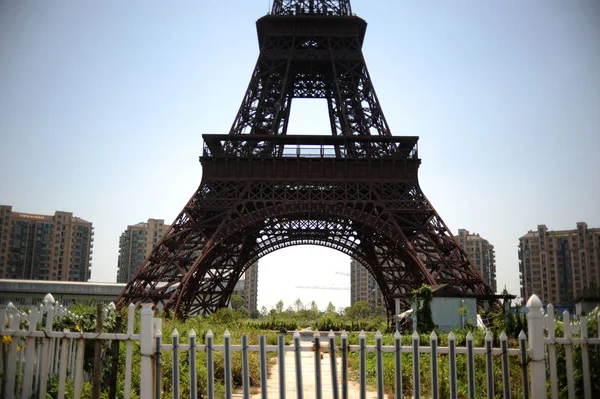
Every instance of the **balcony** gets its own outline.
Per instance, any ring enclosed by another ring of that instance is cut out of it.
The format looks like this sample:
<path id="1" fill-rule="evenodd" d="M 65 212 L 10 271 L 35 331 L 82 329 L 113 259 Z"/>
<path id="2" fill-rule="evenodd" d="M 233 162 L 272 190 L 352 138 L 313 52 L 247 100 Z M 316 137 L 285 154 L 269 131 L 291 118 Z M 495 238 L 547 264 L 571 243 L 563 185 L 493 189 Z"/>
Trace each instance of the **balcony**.
<path id="1" fill-rule="evenodd" d="M 417 173 L 420 162 L 417 145 L 418 137 L 374 136 L 347 136 L 299 135 L 276 136 L 268 135 L 203 135 L 204 141 L 203 155 L 199 158 L 203 169 L 203 179 L 288 181 L 296 179 L 304 181 L 346 181 L 357 182 L 361 181 L 376 182 L 410 181 L 417 180 Z M 349 158 L 357 162 L 346 162 Z"/>
<path id="2" fill-rule="evenodd" d="M 408 136 L 351 136 L 297 135 L 274 136 L 268 135 L 208 135 L 203 135 L 204 143 L 203 157 L 254 158 L 325 158 L 380 159 L 384 158 L 407 159 L 418 159 L 418 137 Z"/>

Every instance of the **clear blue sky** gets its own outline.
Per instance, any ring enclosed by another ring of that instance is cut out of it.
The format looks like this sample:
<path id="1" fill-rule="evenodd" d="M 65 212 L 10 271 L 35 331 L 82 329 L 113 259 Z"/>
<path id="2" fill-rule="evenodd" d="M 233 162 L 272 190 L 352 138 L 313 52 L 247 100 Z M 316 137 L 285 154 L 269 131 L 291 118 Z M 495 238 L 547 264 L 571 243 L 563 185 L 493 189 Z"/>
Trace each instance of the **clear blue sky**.
<path id="1" fill-rule="evenodd" d="M 254 22 L 268 11 L 268 0 L 92 1 L 0 1 L 0 202 L 22 212 L 49 214 L 61 209 L 93 222 L 96 231 L 91 278 L 96 281 L 115 281 L 119 234 L 129 225 L 152 218 L 173 220 L 199 184 L 202 172 L 198 159 L 202 149 L 202 133 L 227 133 L 244 94 L 258 53 Z M 479 233 L 496 246 L 499 287 L 519 293 L 517 249 L 518 238 L 541 223 L 552 229 L 570 229 L 580 220 L 600 228 L 600 6 L 598 0 L 391 1 L 353 0 L 353 10 L 369 23 L 364 51 L 374 85 L 394 135 L 420 135 L 421 186 L 452 231 L 463 228 Z M 349 278 L 335 272 L 349 272 L 349 257 L 317 246 L 281 250 L 262 259 L 259 274 L 259 306 L 272 307 L 281 297 L 287 306 L 299 297 L 304 303 L 315 299 L 323 309 L 330 300 L 337 306 L 349 306 L 349 290 L 296 290 L 296 285 L 349 286 Z M 317 100 L 297 101 L 292 109 L 290 133 L 328 133 L 325 104 Z"/>

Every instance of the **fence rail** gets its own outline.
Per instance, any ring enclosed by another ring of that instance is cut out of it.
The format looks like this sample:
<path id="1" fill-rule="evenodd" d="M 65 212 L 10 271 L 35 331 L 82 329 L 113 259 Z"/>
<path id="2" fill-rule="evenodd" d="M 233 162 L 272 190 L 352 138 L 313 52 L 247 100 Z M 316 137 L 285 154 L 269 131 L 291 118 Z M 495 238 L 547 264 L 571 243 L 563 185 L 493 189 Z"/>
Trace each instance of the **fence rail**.
<path id="1" fill-rule="evenodd" d="M 428 355 L 432 398 L 440 398 L 440 377 L 447 378 L 449 398 L 458 398 L 457 379 L 457 355 L 465 356 L 467 366 L 466 381 L 468 399 L 484 394 L 488 398 L 494 398 L 495 376 L 500 372 L 503 398 L 511 398 L 509 362 L 519 362 L 524 398 L 563 397 L 575 398 L 575 369 L 581 367 L 584 399 L 592 399 L 589 345 L 600 345 L 600 337 L 588 337 L 588 319 L 583 316 L 573 322 L 568 311 L 562 314 L 563 336 L 556 337 L 557 323 L 552 305 L 548 306 L 547 315 L 542 314 L 542 303 L 534 295 L 528 302 L 528 338 L 523 331 L 518 337 L 519 348 L 509 348 L 507 334 L 501 333 L 499 347 L 494 347 L 491 332 L 486 332 L 484 347 L 474 347 L 473 335 L 468 333 L 464 346 L 458 346 L 455 333 L 448 334 L 448 346 L 439 346 L 435 331 L 429 336 L 429 346 L 421 346 L 421 338 L 416 332 L 411 335 L 411 345 L 402 345 L 400 332 L 394 335 L 394 345 L 383 345 L 382 333 L 375 333 L 375 345 L 367 345 L 366 334 L 361 332 L 357 345 L 349 345 L 348 333 L 342 332 L 338 346 L 333 331 L 324 337 L 318 332 L 314 333 L 312 346 L 301 345 L 300 333 L 294 332 L 291 345 L 285 345 L 284 336 L 278 335 L 277 345 L 267 345 L 265 337 L 261 335 L 258 345 L 248 345 L 248 336 L 242 335 L 240 344 L 232 344 L 229 332 L 224 333 L 223 344 L 215 344 L 213 332 L 207 331 L 204 343 L 198 343 L 195 330 L 187 331 L 187 342 L 183 344 L 176 328 L 170 335 L 170 343 L 163 342 L 162 319 L 156 318 L 150 304 L 141 305 L 138 332 L 134 331 L 136 309 L 132 304 L 128 310 L 126 333 L 109 332 L 53 331 L 54 325 L 71 314 L 48 295 L 41 306 L 25 314 L 10 305 L 0 311 L 0 334 L 2 338 L 1 387 L 4 398 L 47 398 L 49 380 L 58 383 L 54 397 L 65 399 L 68 385 L 72 384 L 73 398 L 81 398 L 84 382 L 90 382 L 90 376 L 84 374 L 85 342 L 111 342 L 125 345 L 123 392 L 117 396 L 129 399 L 133 388 L 142 399 L 161 398 L 163 353 L 171 352 L 171 380 L 170 393 L 174 399 L 182 397 L 182 385 L 193 399 L 215 396 L 215 352 L 222 353 L 224 360 L 223 382 L 226 399 L 233 397 L 232 354 L 241 351 L 243 399 L 250 398 L 249 353 L 256 352 L 259 358 L 261 398 L 267 398 L 268 352 L 278 354 L 279 398 L 286 397 L 285 368 L 294 368 L 296 398 L 303 399 L 304 390 L 301 353 L 314 352 L 315 398 L 321 399 L 324 378 L 331 382 L 334 399 L 349 399 L 348 358 L 355 352 L 358 356 L 358 381 L 360 398 L 365 398 L 367 387 L 367 354 L 374 353 L 376 367 L 376 391 L 378 399 L 384 398 L 384 357 L 394 357 L 395 398 L 401 398 L 403 390 L 402 370 L 412 370 L 412 397 L 421 398 L 423 355 Z M 476 386 L 476 356 L 484 357 L 486 377 L 484 387 Z M 139 386 L 132 387 L 133 354 L 135 346 L 139 352 Z M 189 381 L 181 381 L 181 353 L 187 354 Z M 558 390 L 558 368 L 566 370 L 567 385 L 564 393 Z M 329 375 L 324 375 L 320 361 L 325 353 L 329 355 Z M 206 392 L 199 392 L 199 378 L 205 378 Z M 205 362 L 206 374 L 199 376 L 199 361 Z M 575 347 L 580 352 L 581 364 L 574 364 Z M 442 370 L 440 360 L 444 354 L 449 368 Z M 293 354 L 293 364 L 286 364 L 286 352 Z M 559 364 L 557 352 L 564 353 L 565 364 Z M 114 311 L 114 306 L 105 309 L 105 316 Z M 548 393 L 546 385 L 547 378 L 550 382 Z M 597 321 L 600 332 L 600 317 Z"/>

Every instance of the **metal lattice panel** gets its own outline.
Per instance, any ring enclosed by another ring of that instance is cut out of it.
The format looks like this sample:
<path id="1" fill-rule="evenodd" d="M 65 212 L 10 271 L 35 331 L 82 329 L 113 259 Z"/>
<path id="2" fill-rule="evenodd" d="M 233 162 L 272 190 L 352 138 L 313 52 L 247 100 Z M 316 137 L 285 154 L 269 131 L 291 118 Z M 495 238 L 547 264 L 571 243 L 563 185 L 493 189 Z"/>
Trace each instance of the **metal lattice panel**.
<path id="1" fill-rule="evenodd" d="M 273 14 L 287 15 L 304 14 L 342 15 L 350 15 L 352 12 L 350 2 L 349 0 L 275 0 L 273 4 L 272 11 Z"/>

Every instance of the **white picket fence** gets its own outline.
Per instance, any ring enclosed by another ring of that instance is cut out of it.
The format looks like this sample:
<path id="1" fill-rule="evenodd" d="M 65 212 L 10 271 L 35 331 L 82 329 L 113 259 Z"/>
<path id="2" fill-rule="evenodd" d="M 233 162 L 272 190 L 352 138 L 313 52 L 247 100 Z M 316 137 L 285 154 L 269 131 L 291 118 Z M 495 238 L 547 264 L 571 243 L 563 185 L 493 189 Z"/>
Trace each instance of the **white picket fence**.
<path id="1" fill-rule="evenodd" d="M 474 348 L 472 335 L 468 333 L 465 347 L 457 347 L 454 335 L 450 334 L 448 347 L 439 347 L 436 333 L 431 333 L 429 346 L 420 346 L 418 333 L 412 334 L 412 345 L 401 345 L 400 333 L 396 333 L 393 346 L 382 346 L 382 335 L 377 332 L 375 345 L 366 345 L 366 334 L 361 332 L 358 345 L 348 345 L 348 335 L 342 332 L 341 345 L 336 346 L 333 331 L 322 342 L 319 333 L 314 333 L 314 346 L 302 346 L 297 331 L 293 337 L 293 345 L 285 345 L 283 336 L 279 335 L 277 345 L 266 345 L 266 337 L 260 336 L 259 345 L 248 345 L 248 337 L 243 334 L 241 345 L 232 345 L 229 333 L 225 332 L 223 345 L 214 345 L 214 335 L 208 331 L 205 344 L 197 344 L 195 331 L 190 331 L 188 344 L 180 343 L 178 330 L 173 331 L 171 344 L 162 343 L 162 319 L 155 318 L 151 304 L 141 305 L 139 332 L 134 332 L 135 305 L 129 307 L 126 333 L 96 333 L 73 331 L 53 331 L 53 323 L 69 313 L 48 295 L 40 307 L 24 315 L 11 305 L 0 311 L 2 344 L 1 378 L 3 398 L 46 398 L 49 378 L 58 378 L 59 383 L 56 398 L 65 398 L 67 382 L 73 381 L 75 399 L 80 398 L 85 377 L 83 371 L 85 344 L 87 340 L 101 341 L 124 341 L 126 346 L 124 389 L 118 396 L 128 399 L 133 388 L 142 399 L 161 398 L 161 356 L 164 350 L 173 352 L 171 397 L 180 398 L 180 384 L 189 384 L 190 398 L 196 399 L 200 396 L 212 399 L 215 394 L 214 351 L 223 351 L 225 374 L 223 381 L 226 399 L 232 398 L 233 392 L 231 368 L 232 351 L 242 351 L 242 395 L 244 399 L 250 398 L 249 370 L 248 362 L 249 352 L 258 352 L 260 361 L 261 398 L 267 399 L 267 351 L 278 352 L 279 398 L 285 399 L 285 352 L 293 351 L 297 398 L 302 399 L 304 394 L 301 351 L 315 351 L 315 397 L 321 399 L 322 381 L 320 355 L 328 352 L 331 363 L 331 380 L 333 399 L 348 399 L 348 357 L 351 352 L 359 352 L 359 381 L 360 397 L 365 398 L 367 388 L 366 377 L 366 352 L 376 352 L 377 398 L 383 399 L 384 353 L 395 354 L 395 397 L 400 399 L 402 391 L 402 367 L 412 367 L 413 398 L 421 398 L 420 363 L 422 354 L 430 354 L 432 398 L 439 398 L 439 356 L 447 353 L 449 361 L 449 397 L 457 399 L 457 354 L 467 355 L 468 399 L 476 397 L 475 374 L 475 355 L 485 355 L 487 376 L 485 389 L 479 388 L 479 394 L 484 391 L 487 398 L 494 398 L 494 357 L 501 357 L 502 396 L 510 399 L 509 356 L 520 360 L 524 398 L 547 398 L 546 380 L 550 381 L 551 398 L 559 398 L 557 371 L 557 347 L 564 346 L 567 375 L 568 398 L 575 398 L 575 370 L 581 367 L 585 399 L 592 399 L 590 375 L 589 345 L 600 345 L 600 337 L 588 337 L 586 316 L 571 322 L 568 311 L 563 314 L 563 337 L 555 337 L 556 322 L 553 307 L 549 304 L 546 316 L 542 313 L 542 302 L 534 295 L 529 300 L 527 317 L 529 338 L 522 331 L 519 337 L 519 348 L 508 348 L 507 336 L 502 332 L 500 347 L 493 347 L 491 333 L 487 332 L 484 347 Z M 206 355 L 206 393 L 198 393 L 197 356 L 199 352 Z M 134 344 L 140 348 L 140 387 L 132 387 L 132 361 Z M 181 381 L 179 360 L 181 352 L 189 352 L 189 381 Z M 573 364 L 573 349 L 578 345 L 581 349 L 581 364 Z M 411 365 L 402 364 L 402 353 L 411 354 Z M 21 321 L 27 321 L 28 329 L 20 330 Z M 45 326 L 41 329 L 36 328 L 45 316 Z M 338 356 L 342 359 L 339 369 L 337 363 Z M 600 332 L 600 317 L 597 321 Z"/>

